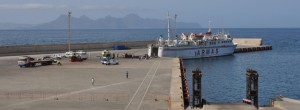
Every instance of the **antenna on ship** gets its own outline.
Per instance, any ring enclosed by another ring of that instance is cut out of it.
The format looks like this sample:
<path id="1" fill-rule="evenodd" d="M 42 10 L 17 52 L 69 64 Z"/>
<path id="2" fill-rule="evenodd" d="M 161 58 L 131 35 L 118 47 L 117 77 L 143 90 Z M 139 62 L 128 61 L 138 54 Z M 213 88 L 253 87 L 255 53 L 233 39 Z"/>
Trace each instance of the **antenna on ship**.
<path id="1" fill-rule="evenodd" d="M 170 20 L 169 11 L 168 13 L 168 37 L 167 35 L 168 39 L 167 42 L 169 46 L 170 44 Z"/>
<path id="2" fill-rule="evenodd" d="M 226 34 L 225 33 L 224 28 L 224 24 L 222 22 L 222 35 Z"/>
<path id="3" fill-rule="evenodd" d="M 207 28 L 209 28 L 208 32 L 211 32 L 211 20 L 209 19 L 208 23 L 209 21 L 209 27 Z"/>
<path id="4" fill-rule="evenodd" d="M 72 12 L 69 10 L 68 13 L 68 47 L 69 53 L 71 49 L 70 48 L 70 34 L 71 36 L 70 27 L 70 21 Z"/>

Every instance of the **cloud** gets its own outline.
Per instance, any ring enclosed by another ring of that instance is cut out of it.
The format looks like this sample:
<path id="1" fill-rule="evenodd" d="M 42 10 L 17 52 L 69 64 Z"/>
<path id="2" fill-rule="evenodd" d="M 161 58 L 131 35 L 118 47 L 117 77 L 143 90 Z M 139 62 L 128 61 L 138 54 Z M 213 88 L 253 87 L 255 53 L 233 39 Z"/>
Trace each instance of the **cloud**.
<path id="1" fill-rule="evenodd" d="M 0 4 L 0 9 L 23 9 L 21 10 L 26 9 L 48 9 L 59 8 L 63 8 L 67 6 L 62 5 L 58 5 L 60 6 L 56 5 L 48 4 L 32 3 L 27 3 L 29 4 Z"/>

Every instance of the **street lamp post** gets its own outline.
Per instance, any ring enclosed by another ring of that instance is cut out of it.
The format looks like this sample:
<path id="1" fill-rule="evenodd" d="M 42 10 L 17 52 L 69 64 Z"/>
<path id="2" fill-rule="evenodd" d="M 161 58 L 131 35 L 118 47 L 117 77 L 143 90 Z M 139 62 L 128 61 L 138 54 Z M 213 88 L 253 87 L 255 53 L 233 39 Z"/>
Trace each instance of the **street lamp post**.
<path id="1" fill-rule="evenodd" d="M 68 12 L 68 47 L 69 53 L 71 51 L 70 46 L 70 38 L 71 34 L 70 29 L 72 27 L 70 27 L 71 13 L 73 12 L 69 11 Z"/>

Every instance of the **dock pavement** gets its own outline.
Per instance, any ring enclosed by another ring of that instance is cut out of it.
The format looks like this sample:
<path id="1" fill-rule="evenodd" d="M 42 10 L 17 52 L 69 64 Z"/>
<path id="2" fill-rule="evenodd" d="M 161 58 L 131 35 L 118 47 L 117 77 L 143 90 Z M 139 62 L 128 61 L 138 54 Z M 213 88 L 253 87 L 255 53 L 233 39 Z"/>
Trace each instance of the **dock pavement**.
<path id="1" fill-rule="evenodd" d="M 66 58 L 61 60 L 62 66 L 54 65 L 33 67 L 29 68 L 21 68 L 17 66 L 17 60 L 19 56 L 10 56 L 0 57 L 0 109 L 3 110 L 168 110 L 170 105 L 170 87 L 173 58 L 153 58 L 148 60 L 118 58 L 120 65 L 102 65 L 99 61 L 99 56 L 102 51 L 94 51 L 89 53 L 89 57 L 88 60 L 81 62 L 70 62 Z M 132 49 L 134 50 L 114 51 L 111 52 L 119 55 L 126 53 L 137 55 L 142 55 L 148 52 L 146 49 Z M 33 57 L 41 57 L 45 55 L 39 54 L 41 55 L 29 55 Z M 126 73 L 128 70 L 129 77 L 126 79 Z M 92 78 L 94 78 L 94 85 L 92 85 Z"/>

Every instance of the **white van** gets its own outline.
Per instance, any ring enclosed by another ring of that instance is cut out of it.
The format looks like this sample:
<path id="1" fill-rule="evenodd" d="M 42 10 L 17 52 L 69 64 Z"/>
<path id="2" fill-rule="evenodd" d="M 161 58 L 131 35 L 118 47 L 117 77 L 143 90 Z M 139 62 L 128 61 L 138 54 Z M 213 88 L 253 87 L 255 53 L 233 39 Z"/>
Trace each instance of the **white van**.
<path id="1" fill-rule="evenodd" d="M 75 54 L 79 56 L 84 60 L 85 60 L 89 57 L 88 56 L 87 52 L 86 52 L 82 50 L 79 50 L 74 53 L 77 53 Z"/>

